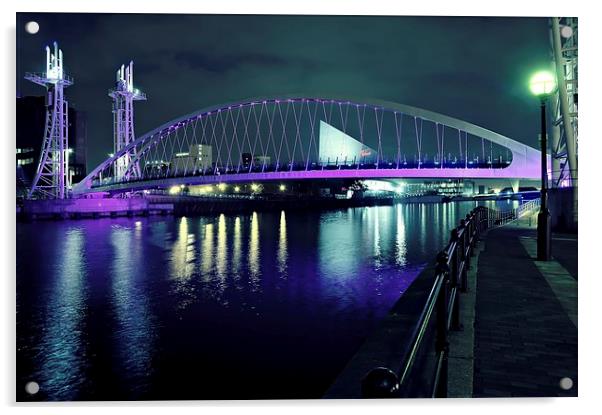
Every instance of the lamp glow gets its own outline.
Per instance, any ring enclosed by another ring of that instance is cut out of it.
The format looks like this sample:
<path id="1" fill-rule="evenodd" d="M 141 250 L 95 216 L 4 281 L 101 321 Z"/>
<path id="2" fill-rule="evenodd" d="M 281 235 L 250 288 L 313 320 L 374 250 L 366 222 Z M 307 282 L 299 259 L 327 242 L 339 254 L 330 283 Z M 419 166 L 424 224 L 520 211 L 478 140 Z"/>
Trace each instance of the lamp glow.
<path id="1" fill-rule="evenodd" d="M 286 190 L 286 186 L 284 184 L 280 184 L 279 189 L 280 191 L 284 191 Z"/>
<path id="2" fill-rule="evenodd" d="M 531 78 L 529 83 L 529 87 L 532 93 L 537 96 L 543 96 L 551 94 L 556 88 L 556 78 L 552 72 L 546 71 L 541 71 L 534 74 Z"/>

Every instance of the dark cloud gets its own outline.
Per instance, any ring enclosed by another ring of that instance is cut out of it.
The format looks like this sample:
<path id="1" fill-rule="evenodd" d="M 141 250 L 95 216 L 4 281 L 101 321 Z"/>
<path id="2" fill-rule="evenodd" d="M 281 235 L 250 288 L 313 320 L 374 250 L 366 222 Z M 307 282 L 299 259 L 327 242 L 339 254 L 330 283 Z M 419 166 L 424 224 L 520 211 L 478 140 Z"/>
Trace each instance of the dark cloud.
<path id="1" fill-rule="evenodd" d="M 529 72 L 550 64 L 547 18 L 529 18 L 302 16 L 142 15 L 86 14 L 18 14 L 18 32 L 17 91 L 21 94 L 41 94 L 40 88 L 21 80 L 24 72 L 42 70 L 44 44 L 59 40 L 70 73 L 75 77 L 76 84 L 67 91 L 71 103 L 89 114 L 89 168 L 101 161 L 112 148 L 111 104 L 106 91 L 113 86 L 115 70 L 123 63 L 134 60 L 136 85 L 148 94 L 149 100 L 136 105 L 136 128 L 139 135 L 173 118 L 210 105 L 253 97 L 295 93 L 374 98 L 394 101 L 425 108 L 470 121 L 536 147 L 538 130 L 537 103 L 529 94 L 526 83 Z M 38 21 L 42 30 L 35 36 L 26 34 L 23 27 L 28 20 Z"/>
<path id="2" fill-rule="evenodd" d="M 183 51 L 174 53 L 174 60 L 176 64 L 188 66 L 192 69 L 199 69 L 211 72 L 219 73 L 223 74 L 236 69 L 239 67 L 248 65 L 262 67 L 285 66 L 291 63 L 286 60 L 276 55 L 271 55 L 254 53 L 220 56 L 213 56 L 205 53 L 194 51 Z"/>

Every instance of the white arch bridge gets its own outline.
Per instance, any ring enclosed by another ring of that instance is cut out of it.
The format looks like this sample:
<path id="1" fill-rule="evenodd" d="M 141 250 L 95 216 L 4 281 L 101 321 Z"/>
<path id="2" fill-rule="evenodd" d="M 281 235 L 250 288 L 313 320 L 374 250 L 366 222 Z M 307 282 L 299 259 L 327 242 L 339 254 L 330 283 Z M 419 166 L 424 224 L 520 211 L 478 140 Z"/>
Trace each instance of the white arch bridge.
<path id="1" fill-rule="evenodd" d="M 171 121 L 143 135 L 103 162 L 73 188 L 74 195 L 96 192 L 121 192 L 186 185 L 280 180 L 347 178 L 464 178 L 537 179 L 540 175 L 540 151 L 507 137 L 473 124 L 437 113 L 397 103 L 373 100 L 354 100 L 323 98 L 284 97 L 257 99 L 206 108 Z M 128 160 L 126 169 L 115 169 L 116 165 Z"/>

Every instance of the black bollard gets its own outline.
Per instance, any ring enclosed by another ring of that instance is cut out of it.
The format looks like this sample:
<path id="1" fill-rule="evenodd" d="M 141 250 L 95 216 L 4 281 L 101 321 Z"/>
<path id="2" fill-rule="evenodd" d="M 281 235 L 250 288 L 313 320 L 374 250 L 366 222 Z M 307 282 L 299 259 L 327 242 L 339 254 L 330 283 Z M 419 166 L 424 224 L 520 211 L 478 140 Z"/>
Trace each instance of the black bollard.
<path id="1" fill-rule="evenodd" d="M 396 374 L 388 368 L 382 367 L 378 367 L 367 373 L 367 375 L 362 380 L 361 389 L 362 387 L 362 397 L 371 399 L 376 398 L 394 398 L 398 397 L 399 389 L 399 380 Z"/>

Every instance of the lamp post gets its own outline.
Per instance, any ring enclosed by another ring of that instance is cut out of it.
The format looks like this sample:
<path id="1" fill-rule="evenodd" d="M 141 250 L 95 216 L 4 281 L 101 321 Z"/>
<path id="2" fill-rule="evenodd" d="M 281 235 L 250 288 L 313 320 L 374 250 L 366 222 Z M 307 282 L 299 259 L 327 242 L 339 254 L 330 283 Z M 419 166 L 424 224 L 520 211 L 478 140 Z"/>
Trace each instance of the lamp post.
<path id="1" fill-rule="evenodd" d="M 530 89 L 532 93 L 540 98 L 541 118 L 541 199 L 540 210 L 538 214 L 537 231 L 537 259 L 541 261 L 546 261 L 550 260 L 551 250 L 551 216 L 548 208 L 547 197 L 547 147 L 546 124 L 546 106 L 548 98 L 556 89 L 556 79 L 552 72 L 542 71 L 534 74 L 530 80 Z"/>

